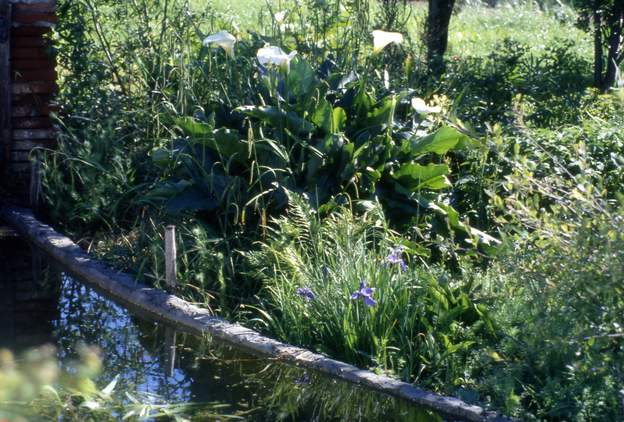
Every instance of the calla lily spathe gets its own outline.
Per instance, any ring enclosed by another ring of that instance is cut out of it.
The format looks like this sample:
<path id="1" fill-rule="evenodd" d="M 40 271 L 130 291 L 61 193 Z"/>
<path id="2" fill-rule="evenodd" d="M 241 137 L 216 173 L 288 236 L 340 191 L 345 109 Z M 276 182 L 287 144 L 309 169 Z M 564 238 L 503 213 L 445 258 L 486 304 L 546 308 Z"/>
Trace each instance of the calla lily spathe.
<path id="1" fill-rule="evenodd" d="M 260 64 L 264 66 L 271 65 L 277 66 L 282 68 L 289 72 L 290 69 L 290 63 L 293 58 L 297 55 L 297 51 L 293 51 L 287 55 L 281 48 L 274 46 L 265 46 L 267 47 L 260 48 L 257 53 L 257 57 Z"/>
<path id="2" fill-rule="evenodd" d="M 372 30 L 373 42 L 373 52 L 377 53 L 382 50 L 388 45 L 392 43 L 397 44 L 401 44 L 403 41 L 403 36 L 401 33 L 393 32 L 388 32 L 380 30 Z"/>
<path id="3" fill-rule="evenodd" d="M 423 99 L 416 97 L 411 100 L 411 105 L 414 110 L 420 114 L 424 114 L 439 113 L 441 112 L 441 106 L 428 106 Z"/>
<path id="4" fill-rule="evenodd" d="M 282 11 L 275 13 L 274 16 L 275 21 L 280 24 L 284 22 L 287 15 L 287 11 Z"/>
<path id="5" fill-rule="evenodd" d="M 216 33 L 205 38 L 202 45 L 207 46 L 216 45 L 222 48 L 230 57 L 234 57 L 234 46 L 237 40 L 233 35 L 226 31 L 223 30 Z"/>

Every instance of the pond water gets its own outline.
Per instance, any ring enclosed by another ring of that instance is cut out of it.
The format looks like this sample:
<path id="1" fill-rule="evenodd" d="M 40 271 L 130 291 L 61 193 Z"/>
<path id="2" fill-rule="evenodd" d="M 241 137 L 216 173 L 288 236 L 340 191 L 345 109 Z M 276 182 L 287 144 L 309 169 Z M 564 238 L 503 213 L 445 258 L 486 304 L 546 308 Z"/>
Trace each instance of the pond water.
<path id="1" fill-rule="evenodd" d="M 222 344 L 180 332 L 131 312 L 66 274 L 29 245 L 16 238 L 0 238 L 0 348 L 7 348 L 16 354 L 30 348 L 49 344 L 55 346 L 60 363 L 68 362 L 75 358 L 79 345 L 94 346 L 100 350 L 104 369 L 96 381 L 99 386 L 104 386 L 119 374 L 119 388 L 153 394 L 170 403 L 196 403 L 195 413 L 218 407 L 220 413 L 235 415 L 250 421 L 370 421 L 443 421 L 441 417 L 403 401 L 310 371 L 252 355 Z"/>

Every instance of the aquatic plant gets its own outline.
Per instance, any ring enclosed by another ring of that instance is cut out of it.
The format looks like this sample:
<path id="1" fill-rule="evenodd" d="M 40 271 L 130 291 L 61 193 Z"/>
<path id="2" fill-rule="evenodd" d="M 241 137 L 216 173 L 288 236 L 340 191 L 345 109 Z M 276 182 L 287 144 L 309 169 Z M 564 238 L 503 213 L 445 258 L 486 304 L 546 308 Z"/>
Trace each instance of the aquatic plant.
<path id="1" fill-rule="evenodd" d="M 307 287 L 298 287 L 296 290 L 297 295 L 309 302 L 310 301 L 314 300 L 316 296 L 315 295 L 311 289 Z"/>
<path id="2" fill-rule="evenodd" d="M 366 280 L 360 281 L 359 289 L 350 296 L 352 300 L 362 299 L 365 305 L 369 307 L 373 307 L 377 305 L 377 301 L 373 297 L 375 289 L 366 285 Z"/>
<path id="3" fill-rule="evenodd" d="M 402 257 L 402 255 L 406 248 L 402 245 L 392 248 L 390 254 L 386 257 L 385 262 L 386 265 L 398 265 L 402 271 L 407 271 L 407 265 Z"/>

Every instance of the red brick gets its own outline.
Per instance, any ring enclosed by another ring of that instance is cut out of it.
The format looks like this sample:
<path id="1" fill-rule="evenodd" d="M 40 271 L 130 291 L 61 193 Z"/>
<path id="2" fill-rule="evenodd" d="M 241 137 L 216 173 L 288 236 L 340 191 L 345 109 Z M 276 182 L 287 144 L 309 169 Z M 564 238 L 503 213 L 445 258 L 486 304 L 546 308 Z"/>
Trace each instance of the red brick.
<path id="1" fill-rule="evenodd" d="M 12 127 L 15 129 L 43 129 L 52 128 L 52 120 L 48 117 L 22 117 L 18 118 L 12 118 Z"/>
<path id="2" fill-rule="evenodd" d="M 36 117 L 49 116 L 50 113 L 58 111 L 58 106 L 47 104 L 39 104 L 17 105 L 13 104 L 12 109 L 12 117 L 16 118 L 23 117 Z"/>
<path id="3" fill-rule="evenodd" d="M 22 26 L 18 27 L 13 27 L 11 30 L 11 38 L 14 39 L 20 37 L 25 37 L 42 36 L 50 32 L 52 28 L 42 27 L 37 27 Z"/>
<path id="4" fill-rule="evenodd" d="M 46 48 L 38 48 L 11 48 L 11 60 L 28 59 L 48 59 L 53 56 L 48 52 Z"/>
<path id="5" fill-rule="evenodd" d="M 58 88 L 55 82 L 28 82 L 18 83 L 20 82 L 11 84 L 11 89 L 13 94 L 21 95 L 28 94 L 47 94 L 56 92 Z"/>
<path id="6" fill-rule="evenodd" d="M 36 147 L 40 147 L 53 148 L 57 143 L 56 139 L 50 138 L 49 139 L 27 140 L 14 140 L 12 146 L 12 151 L 29 151 Z"/>
<path id="7" fill-rule="evenodd" d="M 13 48 L 36 47 L 47 47 L 50 43 L 48 40 L 42 37 L 30 36 L 28 37 L 22 36 L 15 38 L 11 40 L 11 44 Z"/>
<path id="8" fill-rule="evenodd" d="M 16 141 L 21 141 L 34 140 L 41 141 L 51 139 L 53 139 L 55 135 L 55 131 L 51 129 L 31 129 L 33 130 L 25 129 L 17 129 L 13 131 L 13 139 Z"/>
<path id="9" fill-rule="evenodd" d="M 51 69 L 55 68 L 56 64 L 54 58 L 47 58 L 45 59 L 17 59 L 11 61 L 11 66 L 13 70 L 20 70 L 45 69 Z"/>
<path id="10" fill-rule="evenodd" d="M 57 16 L 53 13 L 30 13 L 26 14 L 14 14 L 13 18 L 13 22 L 19 24 L 34 24 L 40 22 L 48 22 L 53 23 L 57 22 Z"/>
<path id="11" fill-rule="evenodd" d="M 12 78 L 13 82 L 34 81 L 56 81 L 57 77 L 56 71 L 53 69 L 33 69 L 35 70 L 30 70 L 12 71 Z"/>
<path id="12" fill-rule="evenodd" d="M 13 14 L 21 14 L 44 13 L 54 13 L 55 9 L 54 3 L 39 3 L 35 4 L 13 4 Z"/>

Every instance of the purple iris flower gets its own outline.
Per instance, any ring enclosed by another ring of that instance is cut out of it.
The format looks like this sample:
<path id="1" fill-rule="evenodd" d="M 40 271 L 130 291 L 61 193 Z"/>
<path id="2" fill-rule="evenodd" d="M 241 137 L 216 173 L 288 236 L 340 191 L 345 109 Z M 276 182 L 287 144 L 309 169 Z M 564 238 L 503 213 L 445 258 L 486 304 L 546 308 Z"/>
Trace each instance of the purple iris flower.
<path id="1" fill-rule="evenodd" d="M 298 287 L 296 290 L 296 294 L 300 296 L 302 298 L 309 302 L 315 299 L 315 295 L 311 289 L 307 287 Z"/>
<path id="2" fill-rule="evenodd" d="M 306 372 L 304 372 L 301 378 L 296 379 L 294 382 L 297 385 L 307 385 L 311 383 L 310 375 Z"/>
<path id="3" fill-rule="evenodd" d="M 355 292 L 351 295 L 351 299 L 354 300 L 362 298 L 365 304 L 370 307 L 377 305 L 377 302 L 372 296 L 375 290 L 375 289 L 371 287 L 367 287 L 365 280 L 361 280 L 359 290 Z"/>
<path id="4" fill-rule="evenodd" d="M 400 245 L 390 250 L 392 251 L 386 258 L 386 267 L 388 264 L 393 265 L 398 264 L 403 272 L 407 271 L 407 266 L 405 262 L 402 257 L 403 252 L 405 247 Z"/>

